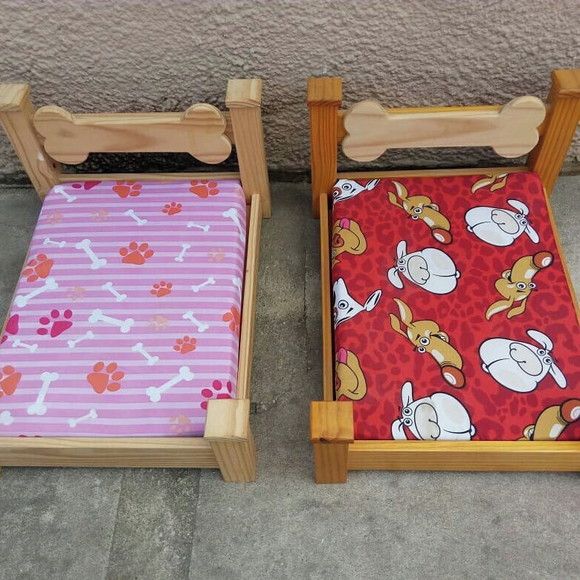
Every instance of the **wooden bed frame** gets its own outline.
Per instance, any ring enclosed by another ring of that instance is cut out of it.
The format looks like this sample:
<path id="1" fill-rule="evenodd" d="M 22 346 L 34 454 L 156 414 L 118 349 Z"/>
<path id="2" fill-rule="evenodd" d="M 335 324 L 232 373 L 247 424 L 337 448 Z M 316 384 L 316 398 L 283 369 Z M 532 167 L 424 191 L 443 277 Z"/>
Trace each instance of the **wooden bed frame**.
<path id="1" fill-rule="evenodd" d="M 323 400 L 311 403 L 311 441 L 313 445 L 315 479 L 317 483 L 346 483 L 349 470 L 522 471 L 580 471 L 580 441 L 432 441 L 354 440 L 353 402 L 334 400 L 334 369 L 331 292 L 329 218 L 329 194 L 337 179 L 475 174 L 501 172 L 535 171 L 541 178 L 547 197 L 551 194 L 580 118 L 580 69 L 553 71 L 546 118 L 539 129 L 539 140 L 528 156 L 527 165 L 515 167 L 390 171 L 338 172 L 337 146 L 342 143 L 344 153 L 356 160 L 367 161 L 377 158 L 387 147 L 403 147 L 491 145 L 508 158 L 522 153 L 513 142 L 504 143 L 502 134 L 494 133 L 490 139 L 482 140 L 479 131 L 484 123 L 486 131 L 508 107 L 485 106 L 379 110 L 378 104 L 367 101 L 354 106 L 360 115 L 349 115 L 345 128 L 345 111 L 341 110 L 342 81 L 339 77 L 309 78 L 307 100 L 310 112 L 311 136 L 312 205 L 314 215 L 320 218 L 323 362 Z M 514 139 L 529 144 L 528 152 L 538 138 L 524 133 Z M 563 257 L 553 217 L 550 213 L 560 252 Z M 517 100 L 525 104 L 537 99 L 525 97 Z M 454 125 L 443 125 L 451 118 Z M 348 134 L 354 128 L 356 135 Z"/>
<path id="2" fill-rule="evenodd" d="M 0 466 L 145 467 L 219 468 L 224 480 L 230 482 L 250 482 L 256 479 L 256 453 L 249 423 L 251 371 L 254 331 L 261 220 L 272 215 L 261 115 L 262 80 L 257 79 L 229 80 L 226 97 L 227 113 L 207 104 L 192 105 L 185 113 L 126 113 L 73 115 L 59 107 L 49 106 L 35 110 L 29 98 L 29 87 L 25 84 L 0 85 L 0 120 L 31 181 L 42 199 L 54 185 L 70 181 L 106 180 L 240 179 L 246 196 L 249 220 L 242 308 L 238 379 L 236 399 L 209 400 L 204 437 L 124 438 L 32 438 L 0 437 Z M 231 144 L 235 145 L 240 172 L 153 173 L 125 174 L 81 174 L 63 173 L 58 162 L 81 163 L 90 152 L 153 152 L 184 151 L 207 163 L 218 163 L 230 156 Z"/>

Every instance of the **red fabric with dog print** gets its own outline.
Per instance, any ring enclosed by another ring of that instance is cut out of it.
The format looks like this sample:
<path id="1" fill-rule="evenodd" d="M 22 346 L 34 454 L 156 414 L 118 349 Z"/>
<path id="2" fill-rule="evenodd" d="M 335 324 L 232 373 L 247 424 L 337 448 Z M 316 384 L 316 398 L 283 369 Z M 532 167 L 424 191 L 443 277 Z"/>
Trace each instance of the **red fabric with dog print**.
<path id="1" fill-rule="evenodd" d="M 335 385 L 338 400 L 353 400 L 356 439 L 502 440 L 580 440 L 580 357 L 578 349 L 578 319 L 553 231 L 542 185 L 533 172 L 489 175 L 402 178 L 363 181 L 339 180 L 333 191 L 332 230 L 332 271 L 335 330 Z"/>

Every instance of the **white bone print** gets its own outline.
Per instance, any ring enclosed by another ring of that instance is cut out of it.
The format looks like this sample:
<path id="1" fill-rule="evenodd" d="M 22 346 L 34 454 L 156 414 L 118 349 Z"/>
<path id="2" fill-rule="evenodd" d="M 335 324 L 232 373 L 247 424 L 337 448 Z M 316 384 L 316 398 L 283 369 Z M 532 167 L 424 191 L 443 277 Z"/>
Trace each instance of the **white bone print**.
<path id="1" fill-rule="evenodd" d="M 69 340 L 67 342 L 69 348 L 73 349 L 81 342 L 88 339 L 92 339 L 96 336 L 95 335 L 92 330 L 88 330 L 84 335 L 82 335 L 75 339 Z"/>
<path id="2" fill-rule="evenodd" d="M 90 324 L 94 324 L 98 322 L 102 322 L 110 325 L 117 326 L 120 330 L 121 333 L 128 333 L 131 329 L 134 324 L 134 319 L 130 318 L 123 320 L 115 318 L 105 315 L 101 309 L 95 309 L 89 317 L 88 321 Z"/>
<path id="3" fill-rule="evenodd" d="M 206 232 L 210 230 L 210 225 L 204 224 L 200 224 L 193 222 L 188 222 L 187 224 L 187 228 L 196 228 L 202 230 Z"/>
<path id="4" fill-rule="evenodd" d="M 38 344 L 34 343 L 35 344 L 28 344 L 16 338 L 12 343 L 12 348 L 15 348 L 20 347 L 26 349 L 30 352 L 32 353 L 36 351 L 38 347 Z"/>
<path id="5" fill-rule="evenodd" d="M 135 212 L 133 209 L 130 209 L 126 211 L 125 210 L 124 215 L 132 218 L 139 226 L 144 225 L 148 222 L 148 220 L 144 218 L 139 217 Z"/>
<path id="6" fill-rule="evenodd" d="M 17 307 L 21 308 L 26 306 L 31 299 L 39 295 L 48 290 L 56 290 L 58 287 L 58 283 L 54 277 L 48 277 L 45 281 L 44 285 L 28 293 L 28 294 L 16 296 L 14 302 Z"/>
<path id="7" fill-rule="evenodd" d="M 92 243 L 90 239 L 84 239 L 74 245 L 76 249 L 80 249 L 84 251 L 91 261 L 91 265 L 90 268 L 94 270 L 98 269 L 107 264 L 107 260 L 104 258 L 100 258 L 95 254 L 91 248 Z"/>
<path id="8" fill-rule="evenodd" d="M 125 300 L 127 297 L 127 295 L 119 292 L 115 289 L 113 284 L 110 280 L 101 286 L 101 288 L 108 291 L 115 296 L 117 302 L 121 302 Z"/>
<path id="9" fill-rule="evenodd" d="M 164 393 L 182 381 L 191 381 L 194 377 L 194 375 L 186 365 L 179 368 L 178 374 L 158 387 L 153 386 L 146 388 L 146 393 L 151 402 L 159 402 Z"/>
<path id="10" fill-rule="evenodd" d="M 155 365 L 159 361 L 159 357 L 150 355 L 144 347 L 143 342 L 138 342 L 131 348 L 132 352 L 138 353 L 142 355 L 147 361 L 147 366 Z"/>
<path id="11" fill-rule="evenodd" d="M 77 196 L 69 194 L 62 186 L 55 186 L 54 191 L 64 197 L 67 203 L 71 203 L 75 201 L 77 198 Z"/>
<path id="12" fill-rule="evenodd" d="M 236 208 L 230 208 L 222 213 L 223 216 L 228 218 L 232 220 L 238 229 L 240 241 L 244 241 L 245 237 L 245 232 L 240 221 L 238 213 Z"/>
<path id="13" fill-rule="evenodd" d="M 46 246 L 53 246 L 57 247 L 62 248 L 66 246 L 66 241 L 58 241 L 50 239 L 50 237 L 46 237 L 43 241 L 43 245 Z"/>
<path id="14" fill-rule="evenodd" d="M 241 278 L 237 277 L 233 277 L 232 280 L 233 285 L 241 291 L 242 289 L 242 282 Z"/>
<path id="15" fill-rule="evenodd" d="M 12 424 L 14 421 L 14 417 L 12 416 L 10 411 L 6 410 L 1 412 L 0 413 L 0 425 L 8 426 Z"/>
<path id="16" fill-rule="evenodd" d="M 182 248 L 179 254 L 174 258 L 176 262 L 183 262 L 186 254 L 187 250 L 191 248 L 191 245 L 187 243 L 182 243 Z"/>
<path id="17" fill-rule="evenodd" d="M 98 415 L 97 410 L 93 408 L 94 409 L 90 409 L 88 413 L 80 417 L 76 418 L 69 418 L 68 421 L 69 427 L 74 428 L 80 423 L 91 420 L 97 419 Z"/>
<path id="18" fill-rule="evenodd" d="M 200 321 L 196 318 L 195 317 L 193 311 L 189 311 L 184 314 L 183 314 L 182 318 L 190 321 L 197 327 L 198 331 L 198 332 L 202 333 L 206 331 L 209 327 L 209 325 Z"/>
<path id="19" fill-rule="evenodd" d="M 28 415 L 34 415 L 41 416 L 45 414 L 47 410 L 47 407 L 44 402 L 47 392 L 51 384 L 59 378 L 59 373 L 55 372 L 43 372 L 40 376 L 42 383 L 35 402 L 28 406 L 27 411 Z"/>
<path id="20" fill-rule="evenodd" d="M 198 285 L 192 285 L 191 288 L 194 293 L 198 292 L 203 288 L 207 286 L 213 285 L 215 284 L 215 280 L 214 278 L 210 276 L 202 283 Z"/>

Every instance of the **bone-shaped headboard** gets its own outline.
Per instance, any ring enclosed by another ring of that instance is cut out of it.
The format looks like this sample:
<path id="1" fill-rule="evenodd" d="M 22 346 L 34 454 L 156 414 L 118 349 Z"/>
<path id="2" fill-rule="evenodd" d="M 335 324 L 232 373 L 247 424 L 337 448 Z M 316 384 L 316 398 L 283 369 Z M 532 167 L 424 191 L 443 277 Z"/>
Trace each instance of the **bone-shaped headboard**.
<path id="1" fill-rule="evenodd" d="M 400 148 L 451 147 L 491 146 L 498 155 L 509 158 L 525 155 L 536 146 L 539 136 L 537 128 L 545 118 L 545 107 L 540 99 L 529 95 L 512 100 L 502 107 L 480 107 L 444 108 L 422 112 L 391 109 L 384 109 L 378 101 L 368 100 L 357 103 L 346 112 L 344 119 L 344 127 L 347 134 L 342 143 L 343 152 L 348 157 L 359 162 L 368 162 L 377 159 L 388 149 Z"/>
<path id="2" fill-rule="evenodd" d="M 226 119 L 220 110 L 209 104 L 195 104 L 182 113 L 122 113 L 100 114 L 73 114 L 58 106 L 45 106 L 37 110 L 34 116 L 34 127 L 44 139 L 44 147 L 47 154 L 57 161 L 67 164 L 79 164 L 86 160 L 89 153 L 104 152 L 187 152 L 200 161 L 211 164 L 221 163 L 230 155 L 232 146 L 226 134 Z"/>

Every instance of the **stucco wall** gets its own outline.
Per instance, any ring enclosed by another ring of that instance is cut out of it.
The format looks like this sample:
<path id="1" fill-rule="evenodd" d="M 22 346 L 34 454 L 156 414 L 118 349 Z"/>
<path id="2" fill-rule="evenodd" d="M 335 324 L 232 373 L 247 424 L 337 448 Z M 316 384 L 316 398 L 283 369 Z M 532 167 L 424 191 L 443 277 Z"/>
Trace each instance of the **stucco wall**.
<path id="1" fill-rule="evenodd" d="M 551 68 L 578 66 L 580 18 L 579 0 L 482 1 L 410 0 L 343 2 L 339 0 L 173 1 L 0 0 L 0 78 L 3 82 L 30 81 L 36 104 L 55 102 L 74 111 L 121 110 L 180 110 L 197 101 L 222 102 L 227 78 L 256 75 L 266 80 L 264 115 L 270 167 L 275 170 L 303 171 L 308 168 L 308 145 L 305 86 L 308 75 L 324 73 L 344 76 L 346 103 L 371 96 L 391 105 L 500 103 L 525 93 L 546 97 Z M 429 163 L 454 162 L 467 165 L 484 161 L 486 154 L 470 151 L 437 155 L 427 152 L 388 155 L 383 161 Z M 4 136 L 0 136 L 0 177 L 17 177 L 20 168 Z M 580 148 L 577 143 L 568 161 L 579 160 Z"/>

